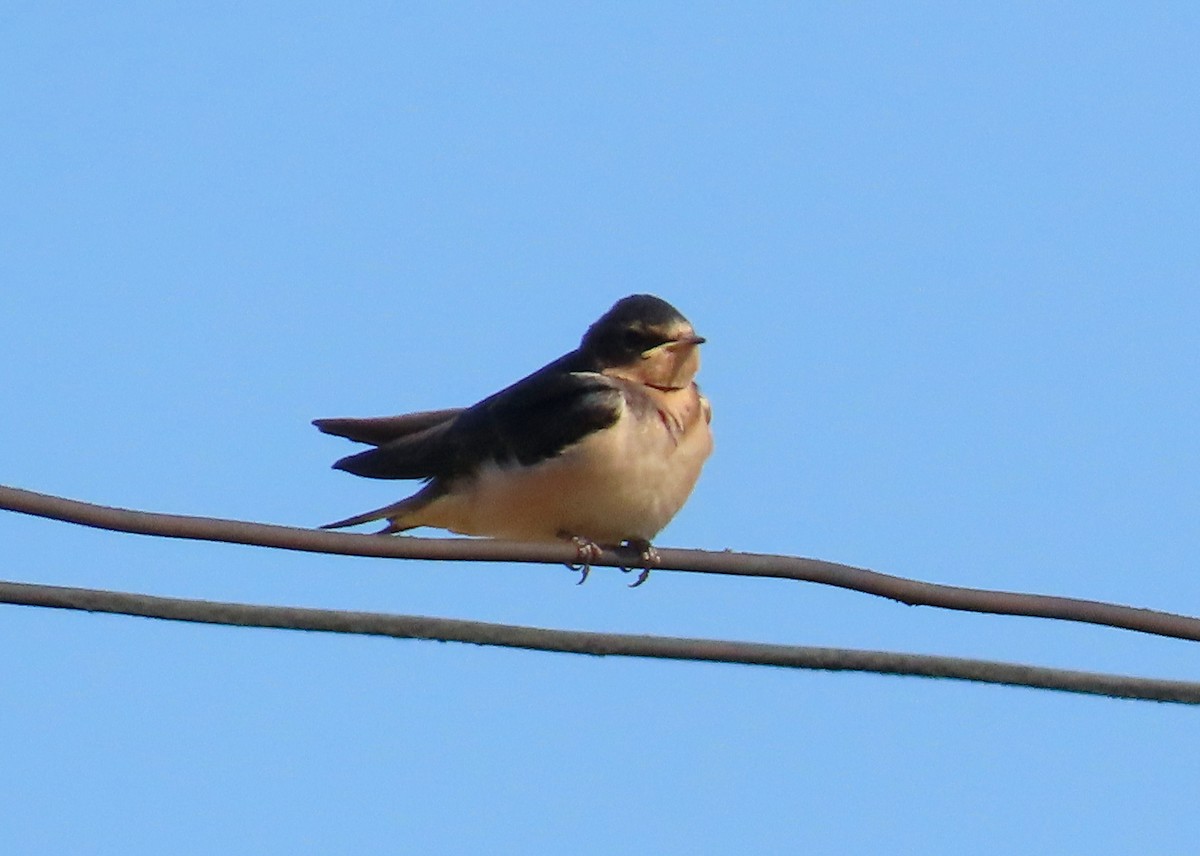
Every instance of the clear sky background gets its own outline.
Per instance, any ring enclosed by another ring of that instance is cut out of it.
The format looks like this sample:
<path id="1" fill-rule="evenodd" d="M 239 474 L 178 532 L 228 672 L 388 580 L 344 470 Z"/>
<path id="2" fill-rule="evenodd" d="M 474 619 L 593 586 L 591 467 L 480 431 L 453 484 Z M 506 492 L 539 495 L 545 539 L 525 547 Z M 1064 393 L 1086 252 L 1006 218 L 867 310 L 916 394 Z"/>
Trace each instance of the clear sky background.
<path id="1" fill-rule="evenodd" d="M 575 346 L 585 327 L 621 295 L 648 290 L 673 301 L 708 339 L 700 380 L 713 403 L 717 448 L 692 499 L 659 544 L 808 555 L 951 584 L 1066 594 L 1200 614 L 1200 59 L 1200 13 L 1194 3 L 606 4 L 22 3 L 0 4 L 0 482 L 98 503 L 311 526 L 397 499 L 409 485 L 356 479 L 327 467 L 354 447 L 310 428 L 314 416 L 373 415 L 471 403 Z M 7 853 L 665 853 L 1194 853 L 1200 720 L 1197 709 L 919 679 L 591 658 L 0 607 L 0 851 Z M 1099 628 L 941 612 L 808 585 L 660 573 L 635 591 L 619 573 L 599 569 L 584 587 L 563 567 L 418 563 L 318 556 L 113 534 L 0 513 L 3 578 L 216 599 L 373 610 L 574 628 L 938 653 L 1177 678 L 1200 679 L 1200 646 Z"/>

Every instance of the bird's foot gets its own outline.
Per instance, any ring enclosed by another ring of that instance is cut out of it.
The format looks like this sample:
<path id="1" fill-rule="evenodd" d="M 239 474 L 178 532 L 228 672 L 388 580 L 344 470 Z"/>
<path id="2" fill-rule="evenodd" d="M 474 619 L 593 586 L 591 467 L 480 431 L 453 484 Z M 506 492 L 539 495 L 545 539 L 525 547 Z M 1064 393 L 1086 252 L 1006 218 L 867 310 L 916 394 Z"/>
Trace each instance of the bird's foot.
<path id="1" fill-rule="evenodd" d="M 584 537 L 559 532 L 560 537 L 568 539 L 575 545 L 577 552 L 576 562 L 567 565 L 570 569 L 582 573 L 576 585 L 581 585 L 586 581 L 591 569 L 591 563 L 597 561 L 602 555 L 602 548 L 594 542 Z"/>
<path id="2" fill-rule="evenodd" d="M 637 587 L 643 584 L 648 578 L 652 569 L 660 564 L 661 559 L 657 551 L 648 540 L 640 539 L 629 539 L 626 543 L 630 549 L 638 550 L 641 572 L 638 577 L 629 587 Z M 621 570 L 626 573 L 631 572 L 632 568 L 621 567 Z"/>

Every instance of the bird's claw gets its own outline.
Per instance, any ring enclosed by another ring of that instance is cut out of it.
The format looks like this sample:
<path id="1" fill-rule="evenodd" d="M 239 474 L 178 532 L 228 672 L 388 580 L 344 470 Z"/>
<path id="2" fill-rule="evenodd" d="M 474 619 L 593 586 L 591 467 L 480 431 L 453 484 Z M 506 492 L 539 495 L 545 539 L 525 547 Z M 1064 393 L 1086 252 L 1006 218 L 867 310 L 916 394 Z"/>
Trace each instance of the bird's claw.
<path id="1" fill-rule="evenodd" d="M 637 587 L 646 582 L 653 568 L 658 566 L 661 560 L 657 551 L 649 541 L 643 540 L 629 540 L 627 543 L 629 547 L 638 551 L 639 555 L 641 571 L 638 577 L 629 587 Z M 621 567 L 622 572 L 628 573 L 632 571 L 632 568 Z"/>
<path id="2" fill-rule="evenodd" d="M 562 532 L 562 537 L 568 537 L 575 546 L 577 551 L 577 562 L 566 565 L 572 570 L 580 572 L 581 576 L 576 584 L 581 585 L 586 581 L 591 569 L 591 563 L 597 561 L 601 556 L 603 551 L 596 543 L 580 536 L 568 535 Z"/>
<path id="3" fill-rule="evenodd" d="M 603 556 L 603 549 L 596 543 L 586 538 L 562 532 L 559 537 L 570 540 L 575 546 L 577 551 L 576 562 L 568 564 L 569 568 L 582 574 L 576 585 L 581 585 L 588 578 L 592 563 L 598 561 Z M 660 564 L 660 555 L 648 540 L 632 539 L 625 542 L 627 549 L 637 550 L 639 563 L 636 567 L 640 567 L 641 571 L 637 579 L 628 587 L 637 587 L 646 582 L 652 569 Z M 629 573 L 635 568 L 621 567 L 622 573 Z"/>
<path id="4" fill-rule="evenodd" d="M 643 568 L 639 574 L 638 578 L 627 587 L 637 587 L 643 584 L 649 577 L 651 570 L 650 568 Z"/>

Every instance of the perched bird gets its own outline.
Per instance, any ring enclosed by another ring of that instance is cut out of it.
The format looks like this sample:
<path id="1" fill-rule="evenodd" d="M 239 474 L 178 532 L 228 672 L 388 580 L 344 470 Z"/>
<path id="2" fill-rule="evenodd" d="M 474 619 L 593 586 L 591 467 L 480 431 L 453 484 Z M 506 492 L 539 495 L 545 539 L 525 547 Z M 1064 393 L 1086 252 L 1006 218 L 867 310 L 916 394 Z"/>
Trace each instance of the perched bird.
<path id="1" fill-rule="evenodd" d="M 673 518 L 689 496 L 712 449 L 710 405 L 693 380 L 699 366 L 699 345 L 705 341 L 672 305 L 650 294 L 624 297 L 589 328 L 576 349 L 512 385 L 467 408 L 422 412 L 392 417 L 317 419 L 313 424 L 322 431 L 376 447 L 338 460 L 333 467 L 361 476 L 384 479 L 424 479 L 426 485 L 404 500 L 321 527 L 337 529 L 386 518 L 386 534 L 426 525 L 468 535 L 527 540 L 571 539 L 579 547 L 582 566 L 598 555 L 597 547 L 628 543 L 639 550 L 647 568 L 657 559 L 649 542 Z"/>

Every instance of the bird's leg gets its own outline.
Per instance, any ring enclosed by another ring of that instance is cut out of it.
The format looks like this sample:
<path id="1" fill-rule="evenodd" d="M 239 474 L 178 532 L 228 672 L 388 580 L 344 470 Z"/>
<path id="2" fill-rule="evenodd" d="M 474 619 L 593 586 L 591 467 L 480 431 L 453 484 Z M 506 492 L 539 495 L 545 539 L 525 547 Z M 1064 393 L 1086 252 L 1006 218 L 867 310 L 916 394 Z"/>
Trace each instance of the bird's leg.
<path id="1" fill-rule="evenodd" d="M 648 578 L 652 568 L 658 566 L 661 560 L 657 551 L 649 541 L 644 539 L 629 539 L 626 543 L 630 548 L 638 551 L 642 570 L 637 580 L 628 587 L 637 587 L 644 583 Z M 626 572 L 630 572 L 630 568 L 622 568 Z"/>
<path id="2" fill-rule="evenodd" d="M 586 581 L 591 569 L 591 563 L 598 560 L 602 554 L 602 548 L 594 542 L 584 537 L 569 534 L 561 531 L 558 536 L 570 540 L 575 546 L 577 550 L 577 562 L 567 565 L 571 569 L 581 572 L 581 576 L 577 583 L 579 585 Z"/>

